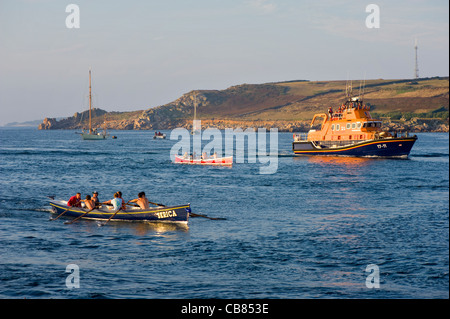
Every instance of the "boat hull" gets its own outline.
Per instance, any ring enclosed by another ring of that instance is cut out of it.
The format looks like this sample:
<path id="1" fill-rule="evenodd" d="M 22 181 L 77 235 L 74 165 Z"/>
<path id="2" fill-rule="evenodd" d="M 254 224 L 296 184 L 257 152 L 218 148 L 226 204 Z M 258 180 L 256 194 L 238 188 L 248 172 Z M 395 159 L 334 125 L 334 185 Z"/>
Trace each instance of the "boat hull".
<path id="1" fill-rule="evenodd" d="M 81 136 L 83 140 L 102 140 L 106 139 L 106 135 L 100 134 L 93 134 L 81 133 Z"/>
<path id="2" fill-rule="evenodd" d="M 194 159 L 186 158 L 185 157 L 176 155 L 175 158 L 175 163 L 181 164 L 202 165 L 224 166 L 232 166 L 233 162 L 233 158 L 232 156 L 228 157 L 218 158 L 198 159 Z"/>
<path id="3" fill-rule="evenodd" d="M 408 156 L 417 138 L 416 135 L 412 137 L 391 138 L 385 139 L 369 140 L 343 146 L 331 147 L 322 147 L 318 146 L 319 143 L 308 141 L 293 141 L 293 151 L 295 155 L 324 155 L 345 156 L 368 157 L 396 157 L 403 158 Z"/>
<path id="4" fill-rule="evenodd" d="M 166 207 L 153 207 L 145 210 L 137 209 L 122 210 L 117 213 L 111 221 L 145 222 L 188 223 L 190 208 L 190 204 L 183 205 Z M 89 211 L 87 208 L 75 207 L 70 207 L 66 205 L 66 202 L 60 201 L 51 201 L 50 204 L 52 207 L 52 212 L 56 214 L 60 214 L 67 210 L 64 216 L 77 217 Z M 96 209 L 90 212 L 83 217 L 84 219 L 105 220 L 109 219 L 116 211 L 105 206 L 101 207 L 103 208 Z"/>

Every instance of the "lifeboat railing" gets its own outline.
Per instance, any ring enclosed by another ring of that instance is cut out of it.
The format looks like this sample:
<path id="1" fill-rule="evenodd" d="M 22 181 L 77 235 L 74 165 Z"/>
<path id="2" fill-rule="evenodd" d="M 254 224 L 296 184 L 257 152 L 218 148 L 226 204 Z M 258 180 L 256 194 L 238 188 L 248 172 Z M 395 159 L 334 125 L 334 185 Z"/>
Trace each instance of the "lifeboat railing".
<path id="1" fill-rule="evenodd" d="M 303 141 L 307 141 L 308 133 L 297 133 L 293 135 L 293 137 L 294 141 L 299 142 Z"/>
<path id="2" fill-rule="evenodd" d="M 315 141 L 314 143 L 316 147 L 321 148 L 333 148 L 347 146 L 362 142 L 364 142 L 361 140 L 335 140 L 331 141 Z"/>

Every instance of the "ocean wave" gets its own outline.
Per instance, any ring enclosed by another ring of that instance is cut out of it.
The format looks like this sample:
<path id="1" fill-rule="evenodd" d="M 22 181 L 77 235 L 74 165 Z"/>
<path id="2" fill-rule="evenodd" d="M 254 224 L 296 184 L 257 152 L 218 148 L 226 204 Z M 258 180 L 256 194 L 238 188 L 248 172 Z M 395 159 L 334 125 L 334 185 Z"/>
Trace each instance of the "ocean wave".
<path id="1" fill-rule="evenodd" d="M 38 149 L 0 149 L 0 155 L 7 156 L 30 155 L 55 155 L 74 156 L 97 155 L 107 155 L 111 153 L 109 152 L 94 150 L 58 150 L 56 149 L 52 150 L 44 149 L 46 150 Z"/>
<path id="2" fill-rule="evenodd" d="M 449 157 L 449 153 L 418 153 L 420 154 L 415 153 L 417 154 L 412 154 L 409 156 L 413 157 L 417 157 L 434 158 L 445 157 Z"/>

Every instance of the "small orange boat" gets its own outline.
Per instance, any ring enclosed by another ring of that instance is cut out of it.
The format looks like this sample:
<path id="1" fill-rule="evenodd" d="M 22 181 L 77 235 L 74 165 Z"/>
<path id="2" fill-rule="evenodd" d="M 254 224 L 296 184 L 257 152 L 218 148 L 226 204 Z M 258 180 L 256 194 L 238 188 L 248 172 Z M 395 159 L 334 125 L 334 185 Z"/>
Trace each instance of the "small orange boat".
<path id="1" fill-rule="evenodd" d="M 351 97 L 351 88 L 348 92 L 348 100 L 335 111 L 330 107 L 327 113 L 316 114 L 313 118 L 311 124 L 311 130 L 307 133 L 294 134 L 294 140 L 292 144 L 294 154 L 299 155 L 331 155 L 352 156 L 375 157 L 392 157 L 407 158 L 418 136 L 409 136 L 407 132 L 403 135 L 396 132 L 382 131 L 382 120 L 373 119 L 370 113 L 370 107 L 364 104 L 360 97 Z M 313 129 L 317 119 L 322 119 L 320 129 Z"/>

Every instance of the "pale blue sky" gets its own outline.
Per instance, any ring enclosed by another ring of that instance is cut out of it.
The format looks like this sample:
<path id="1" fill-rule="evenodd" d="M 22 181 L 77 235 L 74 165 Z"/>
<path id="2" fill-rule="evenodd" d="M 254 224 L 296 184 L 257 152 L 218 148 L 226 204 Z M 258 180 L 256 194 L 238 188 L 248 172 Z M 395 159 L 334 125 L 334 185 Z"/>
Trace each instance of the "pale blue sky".
<path id="1" fill-rule="evenodd" d="M 92 67 L 94 100 L 95 106 L 111 111 L 138 110 L 165 104 L 194 89 L 222 89 L 244 83 L 261 83 L 300 79 L 311 80 L 334 80 L 383 78 L 387 79 L 412 78 L 414 74 L 414 38 L 419 40 L 419 76 L 449 76 L 449 4 L 447 0 L 368 1 L 354 0 L 343 1 L 255 0 L 139 0 L 129 1 L 97 0 L 0 0 L 0 107 L 2 111 L 0 125 L 10 122 L 72 115 L 88 108 L 88 69 Z M 366 16 L 365 8 L 370 2 L 380 6 L 380 29 L 368 29 L 365 24 Z M 80 29 L 66 29 L 66 6 L 71 3 L 77 4 L 80 9 Z"/>

